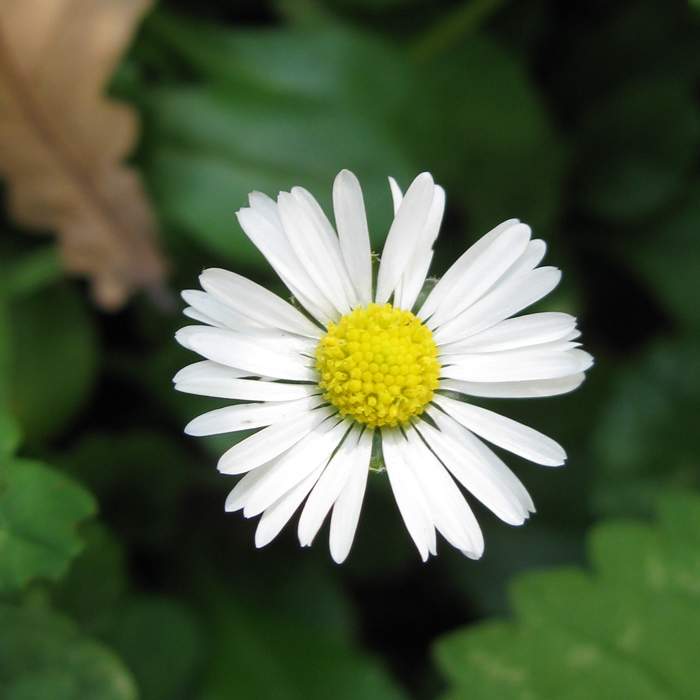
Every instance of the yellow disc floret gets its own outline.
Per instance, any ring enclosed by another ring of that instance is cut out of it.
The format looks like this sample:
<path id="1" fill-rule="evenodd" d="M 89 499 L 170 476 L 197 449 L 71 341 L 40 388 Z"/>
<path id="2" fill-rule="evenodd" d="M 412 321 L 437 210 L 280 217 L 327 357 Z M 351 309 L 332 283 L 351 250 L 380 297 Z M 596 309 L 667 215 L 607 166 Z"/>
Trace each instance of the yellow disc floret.
<path id="1" fill-rule="evenodd" d="M 425 405 L 430 401 L 438 384 L 440 366 L 437 360 L 438 351 L 430 329 L 409 311 L 395 308 L 388 304 L 381 306 L 372 303 L 366 308 L 358 308 L 341 318 L 338 324 L 330 323 L 326 335 L 322 337 L 316 351 L 316 368 L 322 377 L 319 386 L 324 392 L 324 398 L 337 407 L 343 416 L 347 416 L 372 428 L 385 425 L 392 426 L 406 422 L 412 416 L 421 414 Z"/>

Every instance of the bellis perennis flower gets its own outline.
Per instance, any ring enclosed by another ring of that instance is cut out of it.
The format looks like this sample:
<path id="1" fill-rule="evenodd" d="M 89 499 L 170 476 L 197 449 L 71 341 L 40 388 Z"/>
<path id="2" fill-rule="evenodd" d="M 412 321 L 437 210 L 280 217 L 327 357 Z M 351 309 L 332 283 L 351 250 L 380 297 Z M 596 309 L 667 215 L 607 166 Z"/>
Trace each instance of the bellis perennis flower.
<path id="1" fill-rule="evenodd" d="M 481 439 L 544 466 L 562 465 L 567 455 L 557 443 L 533 429 L 469 402 L 469 397 L 540 397 L 567 393 L 580 385 L 593 358 L 578 347 L 576 320 L 568 314 L 548 312 L 513 317 L 551 291 L 561 279 L 556 267 L 537 267 L 545 254 L 545 242 L 531 239 L 530 228 L 514 219 L 501 224 L 466 251 L 418 305 L 417 300 L 424 286 L 444 210 L 445 194 L 428 173 L 419 174 L 403 197 L 396 183 L 390 179 L 395 213 L 373 285 L 372 258 L 363 198 L 357 178 L 344 170 L 335 179 L 333 194 L 336 231 L 314 198 L 300 186 L 279 194 L 277 201 L 255 191 L 237 217 L 244 231 L 260 250 L 306 313 L 250 280 L 222 269 L 206 269 L 199 279 L 204 291 L 185 291 L 186 315 L 203 324 L 185 327 L 176 334 L 179 343 L 207 359 L 182 369 L 174 378 L 177 390 L 233 400 L 235 404 L 209 412 L 191 421 L 185 431 L 196 436 L 260 429 L 231 447 L 219 460 L 219 472 L 244 476 L 227 497 L 226 510 L 261 516 L 255 540 L 259 548 L 273 539 L 305 500 L 298 526 L 299 543 L 309 547 L 331 509 L 330 552 L 336 563 L 346 559 L 355 535 L 373 451 L 379 448 L 400 514 L 423 560 L 436 553 L 436 530 L 468 557 L 479 558 L 485 548 L 481 531 L 458 483 L 507 523 L 519 526 L 535 509 L 521 481 Z"/>

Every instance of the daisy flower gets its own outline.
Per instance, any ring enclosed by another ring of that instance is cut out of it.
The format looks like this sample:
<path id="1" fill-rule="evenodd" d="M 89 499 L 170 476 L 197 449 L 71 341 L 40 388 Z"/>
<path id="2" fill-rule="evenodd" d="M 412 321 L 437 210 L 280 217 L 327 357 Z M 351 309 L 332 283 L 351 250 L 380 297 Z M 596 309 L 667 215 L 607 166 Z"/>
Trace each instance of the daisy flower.
<path id="1" fill-rule="evenodd" d="M 531 239 L 531 229 L 517 220 L 505 221 L 468 249 L 420 302 L 445 206 L 445 193 L 427 172 L 418 176 L 404 195 L 390 178 L 395 213 L 374 281 L 369 233 L 362 192 L 357 178 L 346 169 L 337 176 L 332 192 L 337 233 L 315 199 L 301 186 L 279 194 L 277 201 L 255 191 L 237 215 L 241 227 L 270 263 L 296 300 L 296 306 L 240 275 L 220 269 L 206 269 L 199 279 L 203 290 L 183 291 L 187 316 L 205 325 L 190 325 L 177 332 L 178 343 L 206 358 L 181 370 L 173 380 L 180 391 L 233 400 L 232 405 L 205 413 L 190 422 L 185 432 L 195 437 L 256 429 L 224 453 L 217 466 L 222 474 L 243 475 L 226 499 L 226 511 L 242 510 L 245 518 L 262 514 L 254 539 L 258 548 L 270 543 L 303 503 L 297 531 L 301 545 L 309 547 L 330 511 L 330 552 L 336 563 L 345 560 L 353 543 L 373 454 L 382 460 L 400 513 L 423 560 L 436 553 L 436 531 L 467 556 L 476 559 L 483 554 L 484 538 L 460 485 L 507 523 L 520 526 L 535 508 L 523 484 L 484 441 L 546 467 L 562 465 L 567 455 L 556 442 L 535 430 L 470 402 L 470 397 L 526 398 L 563 394 L 577 388 L 593 358 L 577 346 L 576 318 L 564 313 L 545 312 L 514 316 L 553 290 L 562 275 L 555 267 L 537 267 L 545 254 L 545 242 Z"/>

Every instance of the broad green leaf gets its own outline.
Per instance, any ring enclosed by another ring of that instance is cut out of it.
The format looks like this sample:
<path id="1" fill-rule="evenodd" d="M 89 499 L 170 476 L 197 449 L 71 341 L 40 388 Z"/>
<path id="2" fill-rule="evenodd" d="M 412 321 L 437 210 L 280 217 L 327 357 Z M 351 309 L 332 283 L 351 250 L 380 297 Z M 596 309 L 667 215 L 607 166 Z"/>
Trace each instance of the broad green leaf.
<path id="1" fill-rule="evenodd" d="M 116 656 L 102 644 L 81 634 L 76 625 L 66 618 L 44 609 L 20 608 L 0 603 L 0 697 L 7 700 L 136 700 L 137 692 L 132 677 Z"/>
<path id="2" fill-rule="evenodd" d="M 447 188 L 449 202 L 465 209 L 474 237 L 482 235 L 495 225 L 510 217 L 516 217 L 531 224 L 539 234 L 553 223 L 561 207 L 567 154 L 545 108 L 543 100 L 519 63 L 496 43 L 478 35 L 474 35 L 443 52 L 415 65 L 411 107 L 399 117 L 407 147 L 424 168 L 432 171 Z"/>
<path id="3" fill-rule="evenodd" d="M 700 188 L 694 187 L 661 223 L 636 238 L 633 246 L 625 245 L 622 251 L 624 257 L 665 306 L 670 316 L 697 329 L 700 325 L 700 276 L 697 271 L 700 258 Z"/>
<path id="4" fill-rule="evenodd" d="M 64 453 L 58 461 L 61 467 L 87 486 L 99 500 L 101 511 L 114 529 L 133 544 L 158 549 L 166 544 L 174 529 L 178 530 L 185 517 L 184 500 L 195 471 L 194 466 L 180 446 L 168 436 L 147 430 L 125 430 L 118 433 L 92 432 L 77 442 L 69 453 Z"/>
<path id="5" fill-rule="evenodd" d="M 373 231 L 379 241 L 386 233 L 393 214 L 386 177 L 392 175 L 407 183 L 418 173 L 391 130 L 391 118 L 406 105 L 406 70 L 399 52 L 363 34 L 335 29 L 296 31 L 235 31 L 178 20 L 164 12 L 155 12 L 146 29 L 199 75 L 199 82 L 147 89 L 144 102 L 150 133 L 145 153 L 146 169 L 166 224 L 185 233 L 213 252 L 243 265 L 262 266 L 265 261 L 240 230 L 234 212 L 246 204 L 249 191 L 260 190 L 274 197 L 279 191 L 300 184 L 311 191 L 329 212 L 333 178 L 343 168 L 351 168 L 362 181 Z"/>
<path id="6" fill-rule="evenodd" d="M 482 700 L 692 700 L 700 695 L 700 647 L 696 642 L 700 620 L 700 496 L 689 493 L 669 495 L 662 499 L 657 522 L 652 525 L 622 521 L 605 523 L 594 529 L 588 543 L 594 572 L 572 569 L 535 572 L 517 577 L 511 594 L 516 618 L 513 622 L 489 622 L 452 634 L 440 641 L 436 649 L 438 661 L 451 686 L 444 698 Z"/>
<path id="7" fill-rule="evenodd" d="M 75 531 L 77 523 L 96 512 L 96 503 L 92 496 L 69 477 L 40 463 L 27 460 L 12 460 L 0 464 L 0 595 L 16 594 L 30 581 L 38 577 L 57 579 L 64 575 L 72 558 L 81 551 L 83 544 Z"/>
<path id="8" fill-rule="evenodd" d="M 111 645 L 129 667 L 137 682 L 140 693 L 139 700 L 174 700 L 191 696 L 187 692 L 190 688 L 203 656 L 204 635 L 201 625 L 191 610 L 181 603 L 171 599 L 151 597 L 128 601 L 121 606 L 112 629 L 108 635 Z"/>
<path id="9" fill-rule="evenodd" d="M 67 426 L 81 408 L 95 381 L 98 357 L 96 333 L 84 301 L 72 287 L 59 284 L 32 295 L 14 299 L 10 304 L 10 360 L 9 364 L 10 408 L 20 425 L 27 443 L 34 443 L 57 435 Z"/>
<path id="10" fill-rule="evenodd" d="M 212 700 L 229 700 L 232 696 L 250 700 L 372 700 L 402 700 L 405 695 L 382 667 L 373 659 L 353 646 L 336 638 L 321 633 L 299 615 L 292 616 L 266 606 L 251 604 L 220 589 L 207 595 L 214 614 L 214 641 L 209 661 L 209 671 L 205 684 L 206 697 Z"/>
<path id="11" fill-rule="evenodd" d="M 694 154 L 700 144 L 700 112 L 688 86 L 676 81 L 656 78 L 638 81 L 618 92 L 591 114 L 584 128 L 581 139 L 582 172 L 575 191 L 590 212 L 617 223 L 640 219 L 653 213 L 669 203 L 689 178 L 694 162 Z"/>
<path id="12" fill-rule="evenodd" d="M 0 460 L 13 454 L 18 447 L 21 441 L 21 431 L 17 422 L 11 414 L 0 404 Z"/>
<path id="13" fill-rule="evenodd" d="M 103 637 L 113 624 L 120 604 L 127 590 L 127 563 L 124 551 L 117 540 L 99 520 L 93 520 L 81 528 L 81 534 L 85 542 L 84 548 L 63 578 L 51 588 L 51 599 L 54 606 L 67 614 L 78 623 L 83 631 Z"/>
<path id="14" fill-rule="evenodd" d="M 597 467 L 594 485 L 594 504 L 598 512 L 609 515 L 624 513 L 648 513 L 655 502 L 660 488 L 686 486 L 700 487 L 700 435 L 697 429 L 697 417 L 700 413 L 700 341 L 689 339 L 660 342 L 621 370 L 615 380 L 611 397 L 601 413 L 592 437 L 593 453 Z"/>

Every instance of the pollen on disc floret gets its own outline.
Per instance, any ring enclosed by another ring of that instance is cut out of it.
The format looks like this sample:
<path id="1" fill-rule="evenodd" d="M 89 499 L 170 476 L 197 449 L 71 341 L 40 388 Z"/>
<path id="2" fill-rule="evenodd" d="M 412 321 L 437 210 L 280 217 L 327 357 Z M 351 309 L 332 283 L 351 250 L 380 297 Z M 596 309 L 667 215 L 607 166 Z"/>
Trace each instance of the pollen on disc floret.
<path id="1" fill-rule="evenodd" d="M 388 303 L 382 306 L 372 303 L 366 308 L 359 307 L 341 318 L 337 324 L 330 323 L 326 335 L 322 337 L 316 350 L 317 368 L 321 376 L 319 386 L 324 392 L 324 398 L 338 408 L 340 413 L 372 428 L 385 425 L 392 426 L 407 422 L 411 416 L 421 414 L 425 405 L 430 401 L 438 384 L 440 366 L 437 360 L 438 351 L 430 330 L 411 311 L 395 308 Z"/>

